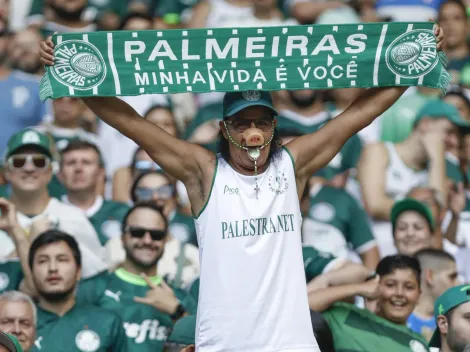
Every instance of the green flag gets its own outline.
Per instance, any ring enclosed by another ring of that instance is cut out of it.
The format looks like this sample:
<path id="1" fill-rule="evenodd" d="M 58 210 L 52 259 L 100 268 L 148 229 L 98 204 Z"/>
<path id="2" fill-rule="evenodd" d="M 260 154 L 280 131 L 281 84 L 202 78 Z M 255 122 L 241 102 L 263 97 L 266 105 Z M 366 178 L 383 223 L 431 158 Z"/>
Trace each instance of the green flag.
<path id="1" fill-rule="evenodd" d="M 444 53 L 436 51 L 436 39 L 433 33 L 433 22 L 419 23 L 378 23 L 331 25 L 315 25 L 254 28 L 233 28 L 102 32 L 61 34 L 52 36 L 55 47 L 55 65 L 46 68 L 46 73 L 41 82 L 41 99 L 69 96 L 127 96 L 156 93 L 264 90 L 328 89 L 354 87 L 403 86 L 426 86 L 445 90 L 451 79 L 445 68 L 447 61 Z"/>

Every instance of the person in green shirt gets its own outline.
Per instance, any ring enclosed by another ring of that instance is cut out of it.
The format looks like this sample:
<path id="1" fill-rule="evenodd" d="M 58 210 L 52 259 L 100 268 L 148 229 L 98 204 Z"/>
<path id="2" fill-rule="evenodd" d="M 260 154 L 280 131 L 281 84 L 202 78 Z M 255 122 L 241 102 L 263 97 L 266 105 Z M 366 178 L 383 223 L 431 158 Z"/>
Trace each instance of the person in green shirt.
<path id="1" fill-rule="evenodd" d="M 417 304 L 420 294 L 420 281 L 421 271 L 419 263 L 415 258 L 402 255 L 384 257 L 379 263 L 376 270 L 377 276 L 362 283 L 358 284 L 335 286 L 316 291 L 309 299 L 310 308 L 315 311 L 322 312 L 333 334 L 336 352 L 374 352 L 378 351 L 409 352 L 428 352 L 427 343 L 420 335 L 413 332 L 406 326 L 407 320 Z M 369 309 L 361 309 L 349 303 L 341 302 L 357 295 L 373 300 L 373 304 L 366 304 Z"/>
<path id="2" fill-rule="evenodd" d="M 70 352 L 92 351 L 97 352 L 127 352 L 126 337 L 122 321 L 116 313 L 94 306 L 82 304 L 78 304 L 75 295 L 76 287 L 81 275 L 81 254 L 77 243 L 73 237 L 59 230 L 48 230 L 37 237 L 31 244 L 28 261 L 37 293 L 37 338 L 32 351 L 60 352 L 66 350 Z"/>
<path id="3" fill-rule="evenodd" d="M 103 273 L 82 282 L 77 293 L 78 302 L 86 302 L 117 313 L 123 321 L 129 351 L 156 352 L 161 351 L 174 323 L 186 313 L 196 313 L 196 302 L 183 291 L 169 284 L 161 277 L 157 275 L 158 262 L 162 256 L 168 237 L 168 223 L 162 211 L 152 203 L 137 203 L 127 214 L 123 222 L 123 229 L 122 241 L 127 256 L 123 264 L 113 273 Z"/>
<path id="4" fill-rule="evenodd" d="M 470 316 L 470 285 L 460 285 L 449 289 L 440 296 L 436 301 L 434 307 L 434 313 L 437 326 L 429 344 L 430 347 L 438 348 L 442 352 L 468 352 L 470 349 L 470 322 L 468 317 Z"/>
<path id="5" fill-rule="evenodd" d="M 196 319 L 196 315 L 189 315 L 179 320 L 175 325 L 165 345 L 164 352 L 195 352 L 195 339 Z"/>
<path id="6" fill-rule="evenodd" d="M 326 180 L 317 178 L 310 190 L 308 196 L 308 209 L 303 218 L 302 232 L 303 244 L 313 246 L 320 250 L 342 258 L 353 258 L 363 262 L 370 270 L 374 270 L 380 260 L 377 244 L 372 232 L 366 212 L 352 196 L 344 190 L 327 185 Z"/>
<path id="7" fill-rule="evenodd" d="M 86 215 L 95 229 L 99 237 L 100 241 L 103 245 L 111 238 L 120 237 L 122 220 L 130 208 L 128 205 L 110 200 L 105 200 L 99 193 L 101 186 L 104 182 L 105 174 L 105 169 L 103 160 L 100 151 L 96 145 L 87 141 L 79 140 L 73 140 L 62 150 L 61 157 L 61 167 L 58 175 L 60 180 L 67 189 L 67 194 L 60 199 L 65 203 L 73 205 L 81 209 Z"/>
<path id="8" fill-rule="evenodd" d="M 14 259 L 8 259 L 0 261 L 0 294 L 6 291 L 16 290 L 19 288 L 22 281 L 24 277 L 22 269 L 21 264 L 18 258 Z"/>

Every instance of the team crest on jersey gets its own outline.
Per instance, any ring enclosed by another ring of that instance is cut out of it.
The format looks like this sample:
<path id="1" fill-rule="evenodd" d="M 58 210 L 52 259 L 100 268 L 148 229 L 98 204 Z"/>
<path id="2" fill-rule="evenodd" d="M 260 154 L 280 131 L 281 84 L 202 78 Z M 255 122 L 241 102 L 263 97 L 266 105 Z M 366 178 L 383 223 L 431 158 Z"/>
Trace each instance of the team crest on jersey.
<path id="1" fill-rule="evenodd" d="M 426 352 L 428 351 L 426 347 L 420 342 L 416 340 L 411 340 L 409 344 L 412 352 Z"/>
<path id="2" fill-rule="evenodd" d="M 5 290 L 8 286 L 10 282 L 9 276 L 5 273 L 1 272 L 0 275 L 0 290 Z"/>
<path id="3" fill-rule="evenodd" d="M 259 91 L 253 90 L 243 91 L 242 96 L 243 98 L 248 101 L 256 101 L 260 100 L 261 96 L 261 94 Z"/>
<path id="4" fill-rule="evenodd" d="M 310 211 L 310 214 L 312 218 L 321 222 L 329 222 L 335 217 L 336 213 L 335 209 L 331 204 L 324 202 L 319 202 L 312 207 Z"/>
<path id="5" fill-rule="evenodd" d="M 118 220 L 112 219 L 105 221 L 101 226 L 101 232 L 108 238 L 113 238 L 121 236 L 121 224 Z"/>
<path id="6" fill-rule="evenodd" d="M 289 185 L 287 181 L 287 179 L 282 171 L 279 171 L 276 175 L 275 177 L 271 176 L 269 177 L 269 181 L 268 185 L 270 190 L 278 195 L 283 194 L 287 191 Z"/>
<path id="7" fill-rule="evenodd" d="M 55 79 L 68 87 L 79 90 L 86 90 L 94 88 L 102 83 L 106 76 L 106 64 L 99 50 L 93 45 L 87 42 L 80 40 L 68 40 L 57 45 L 55 49 L 55 64 L 52 68 L 51 71 Z"/>
<path id="8" fill-rule="evenodd" d="M 101 341 L 99 335 L 95 332 L 91 330 L 82 330 L 76 335 L 75 340 L 76 345 L 79 350 L 85 352 L 94 352 L 98 350 L 100 346 Z"/>

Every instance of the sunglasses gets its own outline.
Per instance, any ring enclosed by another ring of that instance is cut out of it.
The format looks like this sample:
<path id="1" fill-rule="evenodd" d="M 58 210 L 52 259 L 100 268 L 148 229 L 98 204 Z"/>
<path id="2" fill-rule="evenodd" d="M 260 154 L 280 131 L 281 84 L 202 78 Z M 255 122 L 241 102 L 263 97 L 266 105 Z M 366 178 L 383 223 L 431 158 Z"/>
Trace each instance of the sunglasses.
<path id="1" fill-rule="evenodd" d="M 232 120 L 234 121 L 230 120 L 225 121 L 226 123 L 230 125 L 238 132 L 242 133 L 244 132 L 251 127 L 254 122 L 255 126 L 255 127 L 263 131 L 268 131 L 273 125 L 273 119 L 269 119 L 265 118 L 264 119 L 256 120 L 240 119 Z"/>
<path id="2" fill-rule="evenodd" d="M 149 229 L 141 227 L 130 227 L 126 230 L 130 233 L 131 237 L 140 239 L 144 237 L 146 233 L 149 233 L 152 240 L 155 241 L 160 241 L 164 239 L 166 235 L 166 232 L 161 230 Z"/>
<path id="3" fill-rule="evenodd" d="M 135 193 L 136 197 L 139 201 L 147 201 L 152 199 L 154 194 L 157 194 L 160 199 L 165 200 L 170 199 L 174 194 L 174 186 L 172 185 L 166 185 L 159 187 L 155 188 L 143 187 L 138 187 L 135 189 Z"/>
<path id="4" fill-rule="evenodd" d="M 45 155 L 41 154 L 15 154 L 8 158 L 7 162 L 11 169 L 17 170 L 21 170 L 25 167 L 27 163 L 33 164 L 36 169 L 43 170 L 49 167 L 51 161 L 49 157 Z"/>

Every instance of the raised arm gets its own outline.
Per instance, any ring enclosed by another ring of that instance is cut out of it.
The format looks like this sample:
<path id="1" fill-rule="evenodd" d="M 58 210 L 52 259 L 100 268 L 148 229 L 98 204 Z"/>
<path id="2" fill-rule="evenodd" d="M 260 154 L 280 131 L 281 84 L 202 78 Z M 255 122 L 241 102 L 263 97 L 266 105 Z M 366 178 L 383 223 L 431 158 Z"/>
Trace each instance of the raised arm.
<path id="1" fill-rule="evenodd" d="M 316 171 L 324 167 L 340 150 L 349 138 L 367 126 L 397 101 L 402 94 L 406 91 L 407 87 L 388 87 L 386 88 L 372 88 L 367 90 L 357 99 L 341 114 L 327 123 L 326 125 L 316 132 L 299 137 L 290 142 L 287 147 L 295 159 L 297 177 L 299 181 L 305 181 Z"/>
<path id="2" fill-rule="evenodd" d="M 406 91 L 407 87 L 388 87 L 384 88 L 371 88 L 367 90 L 360 96 L 340 115 L 329 122 L 321 129 L 313 133 L 295 139 L 286 146 L 293 155 L 296 165 L 297 180 L 299 184 L 306 181 L 314 172 L 323 167 L 336 155 L 349 138 L 373 122 L 376 118 L 382 114 L 396 102 L 401 96 Z M 440 50 L 443 44 L 444 34 L 441 28 L 435 25 L 435 34 L 437 38 L 437 49 Z"/>
<path id="3" fill-rule="evenodd" d="M 184 183 L 189 190 L 193 210 L 197 213 L 198 209 L 202 208 L 205 201 L 205 196 L 208 192 L 214 171 L 215 163 L 215 155 L 203 148 L 172 136 L 157 126 L 141 117 L 133 108 L 123 101 L 115 97 L 88 97 L 81 100 L 103 121 L 134 141 L 148 153 L 151 158 L 167 172 Z M 41 61 L 47 65 L 53 65 L 53 44 L 50 36 L 46 41 L 41 44 Z"/>

